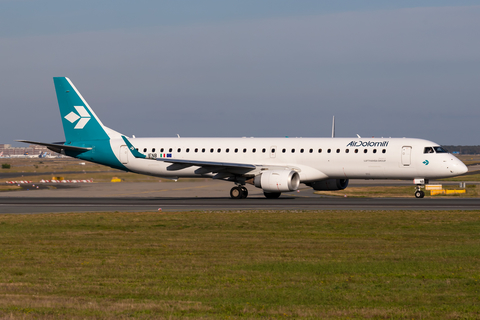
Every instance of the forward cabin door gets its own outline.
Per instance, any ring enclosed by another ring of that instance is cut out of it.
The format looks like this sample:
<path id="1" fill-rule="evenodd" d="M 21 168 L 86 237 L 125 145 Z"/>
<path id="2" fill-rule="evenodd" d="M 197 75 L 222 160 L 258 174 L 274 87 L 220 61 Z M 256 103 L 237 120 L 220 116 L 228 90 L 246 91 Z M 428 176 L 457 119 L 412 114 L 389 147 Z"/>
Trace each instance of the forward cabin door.
<path id="1" fill-rule="evenodd" d="M 128 154 L 129 150 L 127 146 L 126 145 L 122 145 L 120 148 L 120 160 L 122 164 L 128 164 Z"/>
<path id="2" fill-rule="evenodd" d="M 402 149 L 401 161 L 403 166 L 410 166 L 411 164 L 411 153 L 412 147 L 410 146 L 403 146 Z"/>

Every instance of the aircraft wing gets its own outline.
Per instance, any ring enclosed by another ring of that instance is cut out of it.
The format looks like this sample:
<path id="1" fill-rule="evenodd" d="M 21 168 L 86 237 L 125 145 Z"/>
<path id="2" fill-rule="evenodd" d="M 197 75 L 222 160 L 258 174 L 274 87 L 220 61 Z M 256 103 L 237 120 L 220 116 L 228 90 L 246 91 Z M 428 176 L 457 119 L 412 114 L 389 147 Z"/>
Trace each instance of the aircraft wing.
<path id="1" fill-rule="evenodd" d="M 180 159 L 164 158 L 158 158 L 155 160 L 165 162 L 173 164 L 166 169 L 173 171 L 182 169 L 193 166 L 197 166 L 202 168 L 197 169 L 195 173 L 203 174 L 201 173 L 218 172 L 227 172 L 237 174 L 243 174 L 256 169 L 256 166 L 251 164 L 220 162 L 207 161 L 189 160 Z"/>

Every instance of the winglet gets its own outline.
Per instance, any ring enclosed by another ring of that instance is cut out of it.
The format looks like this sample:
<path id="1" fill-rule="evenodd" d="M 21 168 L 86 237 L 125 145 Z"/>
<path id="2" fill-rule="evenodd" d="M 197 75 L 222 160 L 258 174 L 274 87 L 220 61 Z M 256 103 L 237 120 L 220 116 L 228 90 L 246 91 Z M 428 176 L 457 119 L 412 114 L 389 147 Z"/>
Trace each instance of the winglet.
<path id="1" fill-rule="evenodd" d="M 122 135 L 122 138 L 125 142 L 127 146 L 131 152 L 134 157 L 137 158 L 146 158 L 146 155 L 142 154 L 130 143 L 126 137 Z"/>

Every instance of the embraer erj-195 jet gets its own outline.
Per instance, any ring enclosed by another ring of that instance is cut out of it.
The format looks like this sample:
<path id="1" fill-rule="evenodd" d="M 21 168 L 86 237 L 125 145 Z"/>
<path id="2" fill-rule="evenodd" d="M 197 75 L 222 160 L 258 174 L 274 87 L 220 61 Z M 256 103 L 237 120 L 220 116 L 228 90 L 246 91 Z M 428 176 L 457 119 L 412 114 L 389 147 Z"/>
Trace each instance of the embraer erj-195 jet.
<path id="1" fill-rule="evenodd" d="M 246 198 L 248 194 L 244 184 L 248 183 L 262 189 L 266 198 L 278 198 L 282 192 L 296 191 L 302 182 L 316 190 L 341 190 L 347 187 L 349 179 L 411 179 L 417 186 L 415 194 L 416 198 L 424 198 L 424 192 L 420 189 L 428 180 L 455 176 L 467 172 L 467 167 L 458 159 L 434 142 L 420 139 L 394 138 L 373 138 L 369 139 L 355 138 L 174 138 L 130 138 L 105 126 L 96 115 L 70 80 L 64 77 L 55 77 L 54 82 L 66 140 L 64 143 L 46 143 L 20 140 L 24 142 L 47 146 L 50 150 L 72 157 L 97 163 L 126 171 L 172 179 L 183 177 L 193 177 L 219 179 L 236 183 L 229 193 L 232 198 Z"/>

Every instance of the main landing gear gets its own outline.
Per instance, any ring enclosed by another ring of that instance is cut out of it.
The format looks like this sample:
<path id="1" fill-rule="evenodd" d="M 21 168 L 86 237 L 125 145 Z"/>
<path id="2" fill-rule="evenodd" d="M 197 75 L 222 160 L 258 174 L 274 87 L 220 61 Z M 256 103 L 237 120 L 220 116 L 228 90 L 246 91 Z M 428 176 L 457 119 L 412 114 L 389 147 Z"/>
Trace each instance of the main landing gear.
<path id="1" fill-rule="evenodd" d="M 230 190 L 230 194 L 231 198 L 236 199 L 242 199 L 247 198 L 248 194 L 248 191 L 246 187 L 241 185 L 237 185 Z"/>

